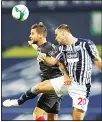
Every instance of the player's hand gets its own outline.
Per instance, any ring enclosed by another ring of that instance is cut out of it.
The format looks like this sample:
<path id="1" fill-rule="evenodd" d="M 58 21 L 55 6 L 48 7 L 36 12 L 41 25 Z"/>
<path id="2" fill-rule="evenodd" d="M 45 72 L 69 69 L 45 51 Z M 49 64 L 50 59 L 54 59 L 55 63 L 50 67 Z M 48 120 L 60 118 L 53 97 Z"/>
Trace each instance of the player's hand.
<path id="1" fill-rule="evenodd" d="M 28 41 L 28 46 L 30 46 L 34 43 L 32 41 Z"/>
<path id="2" fill-rule="evenodd" d="M 70 77 L 68 76 L 64 76 L 64 85 L 69 85 L 67 86 L 71 85 L 72 81 Z"/>
<path id="3" fill-rule="evenodd" d="M 38 48 L 38 47 L 35 43 L 34 45 L 32 41 L 28 41 L 28 46 L 32 46 L 36 51 Z"/>
<path id="4" fill-rule="evenodd" d="M 3 104 L 4 107 L 11 107 L 16 106 L 14 107 L 19 106 L 18 101 L 17 99 L 13 99 L 13 100 L 8 99 L 4 101 Z"/>

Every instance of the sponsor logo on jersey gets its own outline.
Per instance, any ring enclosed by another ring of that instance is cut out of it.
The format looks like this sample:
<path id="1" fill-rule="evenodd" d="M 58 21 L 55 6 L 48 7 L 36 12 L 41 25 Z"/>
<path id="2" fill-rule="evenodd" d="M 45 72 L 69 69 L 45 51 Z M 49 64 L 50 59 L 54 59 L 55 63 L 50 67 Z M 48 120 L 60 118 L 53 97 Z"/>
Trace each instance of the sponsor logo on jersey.
<path id="1" fill-rule="evenodd" d="M 70 62 L 78 62 L 79 60 L 79 56 L 77 52 L 73 52 L 69 53 L 68 51 L 67 56 L 67 61 Z"/>

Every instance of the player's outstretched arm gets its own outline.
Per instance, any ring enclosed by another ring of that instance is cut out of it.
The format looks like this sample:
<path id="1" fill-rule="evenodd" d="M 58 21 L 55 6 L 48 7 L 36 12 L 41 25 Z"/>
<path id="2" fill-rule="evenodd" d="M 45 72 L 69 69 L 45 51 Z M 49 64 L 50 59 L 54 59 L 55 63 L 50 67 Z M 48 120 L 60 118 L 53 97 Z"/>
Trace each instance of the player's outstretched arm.
<path id="1" fill-rule="evenodd" d="M 61 71 L 64 75 L 65 81 L 64 80 L 65 85 L 70 85 L 71 83 L 71 79 L 68 74 L 68 72 L 65 65 L 61 62 L 55 58 L 47 56 L 46 56 L 41 53 L 40 58 L 41 56 L 42 61 L 44 61 L 47 65 L 52 66 L 54 66 L 56 63 L 58 65 Z"/>
<path id="2" fill-rule="evenodd" d="M 46 64 L 50 66 L 54 66 L 54 65 L 58 64 L 59 61 L 56 59 L 52 57 L 47 56 L 43 56 L 43 59 Z"/>
<path id="3" fill-rule="evenodd" d="M 45 55 L 47 54 L 39 52 L 38 59 L 39 57 L 39 60 L 43 61 L 46 65 L 51 66 L 53 66 L 57 64 L 58 62 L 58 60 L 52 57 L 48 56 Z"/>
<path id="4" fill-rule="evenodd" d="M 96 56 L 94 61 L 96 66 L 97 66 L 100 71 L 102 72 L 102 60 L 100 56 L 98 56 L 100 55 Z"/>

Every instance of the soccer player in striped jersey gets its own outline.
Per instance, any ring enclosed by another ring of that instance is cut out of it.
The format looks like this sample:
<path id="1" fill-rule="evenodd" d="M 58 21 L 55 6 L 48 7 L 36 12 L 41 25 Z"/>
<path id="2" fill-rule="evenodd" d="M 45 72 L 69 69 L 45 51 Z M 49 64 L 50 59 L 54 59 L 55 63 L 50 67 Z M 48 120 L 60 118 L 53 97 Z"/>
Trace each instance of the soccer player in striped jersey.
<path id="1" fill-rule="evenodd" d="M 68 25 L 64 24 L 61 24 L 55 31 L 56 39 L 57 41 L 60 45 L 58 51 L 51 56 L 55 57 L 58 60 L 60 60 L 62 56 L 64 59 L 64 63 L 67 69 L 69 75 L 72 80 L 72 84 L 68 87 L 69 94 L 73 100 L 73 120 L 83 120 L 85 113 L 86 112 L 89 100 L 90 89 L 91 85 L 92 64 L 93 62 L 98 67 L 101 72 L 102 72 L 102 60 L 100 57 L 95 45 L 90 39 L 78 38 L 74 37 L 72 34 L 71 30 Z M 59 92 L 58 86 L 55 85 L 59 83 L 52 82 L 52 84 L 54 88 L 56 93 L 60 93 Z M 51 65 L 51 59 L 45 58 L 45 62 L 50 64 Z M 64 82 L 66 85 L 69 84 L 67 80 L 66 82 Z M 54 65 L 56 61 L 52 63 L 52 65 Z M 60 84 L 59 87 L 60 89 Z"/>
<path id="2" fill-rule="evenodd" d="M 50 58 L 49 56 L 45 56 L 45 54 L 41 53 L 39 55 L 40 59 L 46 63 L 47 64 L 51 66 L 58 64 L 60 68 L 64 75 L 63 76 L 47 80 L 47 82 L 45 81 L 36 85 L 37 86 L 33 86 L 32 89 L 33 94 L 44 93 L 52 93 L 54 92 L 59 96 L 67 94 L 69 94 L 73 101 L 72 103 L 73 111 L 72 116 L 74 121 L 75 120 L 83 120 L 86 112 L 89 100 L 89 96 L 91 84 L 91 76 L 92 66 L 92 62 L 94 62 L 98 68 L 102 71 L 102 61 L 95 46 L 92 41 L 91 41 L 87 39 L 77 38 L 73 36 L 71 30 L 68 25 L 64 24 L 61 24 L 55 31 L 56 39 L 59 44 L 60 44 L 59 48 L 55 50 L 56 51 L 50 53 Z M 61 58 L 65 59 L 64 60 L 64 65 L 61 63 L 60 62 Z"/>

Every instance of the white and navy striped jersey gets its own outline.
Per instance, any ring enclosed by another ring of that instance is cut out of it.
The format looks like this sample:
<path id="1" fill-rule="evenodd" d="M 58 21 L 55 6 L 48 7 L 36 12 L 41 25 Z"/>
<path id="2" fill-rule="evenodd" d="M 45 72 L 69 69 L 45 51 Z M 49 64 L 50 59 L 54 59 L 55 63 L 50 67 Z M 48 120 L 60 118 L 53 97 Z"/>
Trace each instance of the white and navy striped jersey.
<path id="1" fill-rule="evenodd" d="M 94 59 L 98 54 L 98 52 L 95 45 L 92 41 L 88 39 L 78 38 L 75 44 L 69 46 L 64 45 L 60 45 L 58 49 L 54 55 L 51 55 L 54 57 L 59 60 L 63 57 L 64 61 L 65 64 L 68 71 L 69 75 L 72 79 L 72 82 L 75 82 L 81 85 L 87 84 L 91 83 L 91 77 L 92 67 L 92 63 Z"/>

